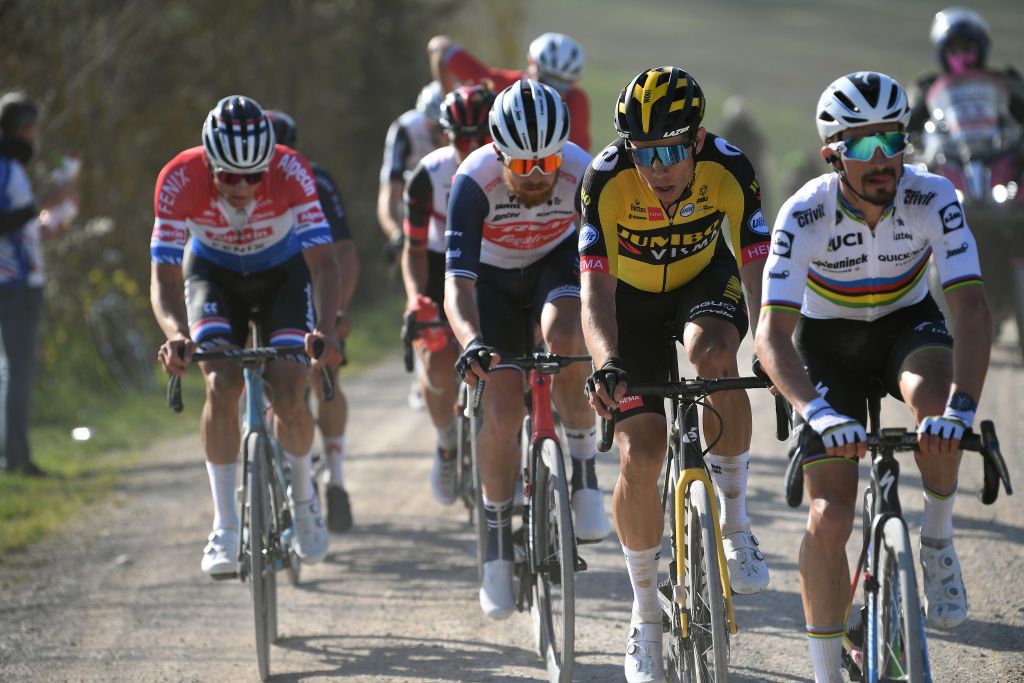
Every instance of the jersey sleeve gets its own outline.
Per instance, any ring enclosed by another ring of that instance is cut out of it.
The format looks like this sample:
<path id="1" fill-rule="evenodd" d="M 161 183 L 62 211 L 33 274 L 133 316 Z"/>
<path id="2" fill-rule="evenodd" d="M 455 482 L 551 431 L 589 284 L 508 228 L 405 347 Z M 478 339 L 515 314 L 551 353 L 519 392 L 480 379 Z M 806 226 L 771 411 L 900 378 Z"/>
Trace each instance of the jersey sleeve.
<path id="1" fill-rule="evenodd" d="M 317 188 L 318 196 L 334 241 L 348 240 L 352 239 L 347 220 L 347 216 L 338 187 L 328 172 L 317 164 L 312 166 Z"/>
<path id="2" fill-rule="evenodd" d="M 928 240 L 932 247 L 934 260 L 944 292 L 964 286 L 981 283 L 982 279 L 976 242 L 968 225 L 963 208 L 956 195 L 953 185 L 946 178 L 939 178 L 935 186 L 937 195 L 934 201 L 922 208 L 927 212 L 921 218 L 925 226 Z"/>
<path id="3" fill-rule="evenodd" d="M 564 94 L 564 100 L 569 111 L 570 121 L 570 132 L 569 139 L 584 150 L 589 152 L 591 141 L 589 131 L 589 104 L 587 96 L 582 89 L 575 87 Z"/>
<path id="4" fill-rule="evenodd" d="M 458 80 L 464 83 L 477 83 L 485 79 L 492 81 L 494 92 L 499 92 L 510 85 L 520 80 L 525 74 L 521 71 L 500 69 L 487 66 L 462 47 L 457 45 L 451 48 L 445 57 L 444 66 L 445 70 Z"/>
<path id="5" fill-rule="evenodd" d="M 730 230 L 730 246 L 739 268 L 750 263 L 765 259 L 769 252 L 769 230 L 762 211 L 760 186 L 752 165 L 745 155 L 722 138 L 708 136 L 705 145 L 714 144 L 720 153 L 718 157 L 728 172 L 722 174 L 719 189 L 722 210 L 727 214 Z"/>
<path id="6" fill-rule="evenodd" d="M 380 173 L 380 184 L 391 182 L 404 182 L 404 174 L 406 167 L 406 162 L 411 152 L 411 143 L 407 129 L 397 120 L 392 123 L 387 132 L 383 157 L 383 161 Z"/>
<path id="7" fill-rule="evenodd" d="M 185 246 L 188 240 L 189 232 L 186 220 L 188 198 L 187 187 L 189 183 L 184 165 L 172 161 L 163 168 L 158 176 L 154 193 L 154 207 L 155 219 L 150 244 L 151 262 L 178 266 L 182 264 Z"/>
<path id="8" fill-rule="evenodd" d="M 801 311 L 809 268 L 815 252 L 815 243 L 819 238 L 816 231 L 798 227 L 791 217 L 798 203 L 791 198 L 782 207 L 771 234 L 770 246 L 762 276 L 762 310 L 786 310 L 797 314 Z"/>
<path id="9" fill-rule="evenodd" d="M 611 144 L 599 153 L 588 167 L 583 180 L 580 193 L 582 227 L 579 236 L 580 272 L 603 272 L 617 276 L 618 237 L 617 230 L 619 214 L 623 204 L 621 194 L 613 180 L 622 150 L 618 144 Z"/>
<path id="10" fill-rule="evenodd" d="M 330 227 L 320 201 L 316 182 L 310 165 L 306 159 L 296 152 L 292 152 L 294 159 L 289 161 L 289 165 L 298 165 L 298 169 L 287 174 L 285 181 L 291 209 L 294 219 L 294 230 L 302 250 L 333 243 Z"/>
<path id="11" fill-rule="evenodd" d="M 430 217 L 433 210 L 433 187 L 429 173 L 425 165 L 421 161 L 417 166 L 406 184 L 404 193 L 405 215 L 403 230 L 410 242 L 418 246 L 426 244 L 428 237 L 428 232 Z"/>
<path id="12" fill-rule="evenodd" d="M 445 235 L 446 239 L 446 267 L 445 278 L 458 277 L 476 280 L 483 238 L 483 226 L 490 206 L 485 192 L 472 178 L 464 174 L 457 174 L 453 183 L 448 206 L 448 217 Z"/>

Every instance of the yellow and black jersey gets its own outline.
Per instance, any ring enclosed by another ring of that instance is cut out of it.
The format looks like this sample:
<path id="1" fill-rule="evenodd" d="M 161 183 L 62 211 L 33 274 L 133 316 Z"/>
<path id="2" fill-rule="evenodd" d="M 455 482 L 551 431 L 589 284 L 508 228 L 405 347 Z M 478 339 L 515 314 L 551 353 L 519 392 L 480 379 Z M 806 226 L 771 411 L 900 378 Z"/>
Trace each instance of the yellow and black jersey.
<path id="1" fill-rule="evenodd" d="M 581 188 L 582 220 L 579 242 L 581 272 L 593 271 L 606 272 L 637 289 L 653 292 L 671 291 L 688 283 L 715 258 L 729 258 L 722 242 L 728 241 L 738 266 L 768 257 L 770 229 L 761 211 L 759 186 L 751 164 L 741 151 L 723 139 L 708 132 L 701 150 L 696 156 L 695 177 L 687 194 L 677 203 L 675 215 L 670 215 L 640 176 L 623 140 L 619 139 L 600 152 L 588 168 Z"/>

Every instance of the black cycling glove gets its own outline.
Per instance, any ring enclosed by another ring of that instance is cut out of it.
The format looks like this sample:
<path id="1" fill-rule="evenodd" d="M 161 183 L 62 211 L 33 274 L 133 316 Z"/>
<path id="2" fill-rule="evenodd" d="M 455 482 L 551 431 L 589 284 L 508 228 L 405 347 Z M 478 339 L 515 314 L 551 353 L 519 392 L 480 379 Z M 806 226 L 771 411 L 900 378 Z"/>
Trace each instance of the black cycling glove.
<path id="1" fill-rule="evenodd" d="M 611 395 L 616 385 L 622 383 L 628 383 L 629 380 L 628 373 L 621 368 L 621 360 L 612 356 L 599 369 L 595 370 L 587 380 L 586 385 L 586 391 L 588 396 L 595 392 L 597 382 L 601 382 L 605 387 L 607 392 Z"/>
<path id="2" fill-rule="evenodd" d="M 485 345 L 481 337 L 477 337 L 470 342 L 457 360 L 455 367 L 457 373 L 464 381 L 469 370 L 470 364 L 474 361 L 478 361 L 486 371 L 490 361 L 489 355 L 495 352 L 495 348 Z"/>

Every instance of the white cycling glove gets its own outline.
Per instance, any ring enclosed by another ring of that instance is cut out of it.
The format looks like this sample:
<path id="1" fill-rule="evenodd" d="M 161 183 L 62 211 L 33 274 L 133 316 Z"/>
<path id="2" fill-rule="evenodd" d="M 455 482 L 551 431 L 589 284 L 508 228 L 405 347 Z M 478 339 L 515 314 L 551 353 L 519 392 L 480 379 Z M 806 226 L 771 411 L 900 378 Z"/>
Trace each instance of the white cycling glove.
<path id="1" fill-rule="evenodd" d="M 820 398 L 808 403 L 802 414 L 805 420 L 815 432 L 821 436 L 826 448 L 834 448 L 843 446 L 851 443 L 866 442 L 867 436 L 864 427 L 854 419 L 836 412 L 824 399 Z"/>
<path id="2" fill-rule="evenodd" d="M 964 433 L 973 426 L 977 404 L 972 397 L 964 392 L 957 392 L 949 400 L 942 416 L 930 416 L 923 419 L 918 428 L 918 435 L 927 434 L 954 441 L 962 440 Z"/>

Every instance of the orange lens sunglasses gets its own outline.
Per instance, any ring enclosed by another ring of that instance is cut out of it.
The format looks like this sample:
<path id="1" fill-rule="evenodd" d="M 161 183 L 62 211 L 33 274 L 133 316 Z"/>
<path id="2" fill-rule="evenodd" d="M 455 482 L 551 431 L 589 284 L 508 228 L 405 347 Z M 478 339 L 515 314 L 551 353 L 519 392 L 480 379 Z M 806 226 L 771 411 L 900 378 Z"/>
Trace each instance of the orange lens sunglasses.
<path id="1" fill-rule="evenodd" d="M 510 172 L 516 175 L 525 176 L 530 175 L 535 169 L 539 169 L 542 174 L 547 175 L 560 168 L 562 161 L 562 154 L 554 154 L 538 159 L 525 159 L 505 158 L 505 164 Z"/>

